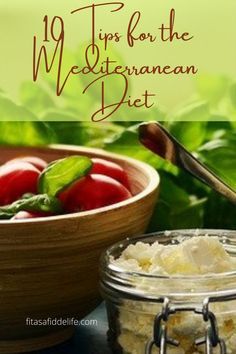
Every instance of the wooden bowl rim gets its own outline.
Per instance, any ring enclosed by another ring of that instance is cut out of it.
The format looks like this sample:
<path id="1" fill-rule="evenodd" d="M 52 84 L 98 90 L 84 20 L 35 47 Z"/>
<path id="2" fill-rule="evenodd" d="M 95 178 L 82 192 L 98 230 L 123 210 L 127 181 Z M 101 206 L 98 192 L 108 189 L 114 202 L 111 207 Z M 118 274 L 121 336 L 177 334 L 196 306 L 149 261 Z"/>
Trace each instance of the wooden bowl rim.
<path id="1" fill-rule="evenodd" d="M 159 188 L 160 182 L 160 175 L 153 167 L 146 163 L 133 158 L 128 157 L 124 155 L 113 153 L 108 152 L 102 149 L 74 145 L 53 144 L 41 147 L 37 146 L 28 146 L 25 148 L 33 149 L 37 149 L 42 151 L 50 149 L 54 150 L 75 151 L 77 150 L 81 152 L 95 154 L 99 157 L 103 158 L 112 159 L 112 158 L 122 160 L 125 162 L 138 167 L 144 171 L 149 179 L 149 183 L 145 189 L 141 192 L 134 196 L 124 201 L 107 206 L 88 211 L 58 215 L 37 218 L 37 219 L 31 218 L 33 219 L 5 220 L 0 220 L 0 225 L 10 225 L 36 223 L 50 222 L 63 220 L 67 219 L 71 219 L 71 220 L 88 216 L 106 213 L 113 210 L 117 210 L 123 207 L 134 203 L 142 199 L 152 193 Z M 15 146 L 4 146 L 4 148 L 14 148 L 18 148 Z"/>

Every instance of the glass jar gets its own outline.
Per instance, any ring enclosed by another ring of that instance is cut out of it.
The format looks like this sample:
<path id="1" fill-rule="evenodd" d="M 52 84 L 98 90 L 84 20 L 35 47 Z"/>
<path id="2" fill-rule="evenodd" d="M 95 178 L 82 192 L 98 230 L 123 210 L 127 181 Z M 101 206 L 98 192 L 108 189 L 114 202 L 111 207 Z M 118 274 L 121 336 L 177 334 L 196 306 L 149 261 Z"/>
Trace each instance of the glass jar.
<path id="1" fill-rule="evenodd" d="M 215 354 L 219 353 L 236 354 L 236 271 L 211 275 L 187 276 L 179 275 L 165 276 L 126 271 L 120 268 L 112 262 L 111 258 L 117 259 L 128 245 L 137 243 L 139 241 L 151 244 L 156 241 L 165 245 L 171 244 L 175 245 L 190 237 L 196 236 L 196 230 L 180 230 L 147 235 L 125 240 L 111 247 L 102 255 L 100 272 L 101 276 L 101 291 L 106 303 L 109 325 L 108 337 L 113 353 L 122 354 L 196 354 L 200 353 Z M 232 257 L 236 257 L 236 231 L 212 230 L 200 230 L 199 235 L 217 236 L 225 249 Z"/>

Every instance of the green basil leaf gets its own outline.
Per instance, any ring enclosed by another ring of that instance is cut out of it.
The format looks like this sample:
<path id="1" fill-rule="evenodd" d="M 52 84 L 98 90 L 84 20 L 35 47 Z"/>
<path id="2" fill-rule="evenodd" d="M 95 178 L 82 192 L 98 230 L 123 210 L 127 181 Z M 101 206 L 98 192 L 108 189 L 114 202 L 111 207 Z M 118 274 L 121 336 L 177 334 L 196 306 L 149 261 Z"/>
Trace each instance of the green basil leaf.
<path id="1" fill-rule="evenodd" d="M 22 199 L 16 201 L 11 204 L 6 206 L 0 207 L 0 219 L 9 219 L 11 218 L 20 211 L 37 212 L 41 212 L 57 214 L 62 212 L 62 207 L 60 202 L 57 198 L 48 196 L 47 194 L 42 194 L 38 195 L 35 195 L 30 197 L 28 196 Z"/>
<path id="2" fill-rule="evenodd" d="M 62 159 L 58 160 L 48 165 L 48 166 L 42 173 L 39 179 L 38 189 L 40 193 L 45 193 L 51 196 L 55 196 L 78 179 L 84 177 L 90 170 L 92 166 L 92 161 L 88 157 L 80 156 L 72 156 Z"/>

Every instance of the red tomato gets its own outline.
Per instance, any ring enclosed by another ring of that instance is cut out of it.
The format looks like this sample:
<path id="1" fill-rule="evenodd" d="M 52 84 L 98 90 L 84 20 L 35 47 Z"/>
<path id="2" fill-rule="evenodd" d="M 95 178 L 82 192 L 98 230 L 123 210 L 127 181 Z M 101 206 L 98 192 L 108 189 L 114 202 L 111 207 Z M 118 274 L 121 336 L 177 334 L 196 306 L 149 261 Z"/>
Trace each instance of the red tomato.
<path id="1" fill-rule="evenodd" d="M 20 161 L 9 164 L 6 164 L 0 167 L 0 205 L 6 205 L 20 198 L 23 194 L 28 193 L 37 193 L 37 183 L 40 172 L 38 169 L 29 163 Z"/>
<path id="2" fill-rule="evenodd" d="M 59 198 L 62 202 L 66 212 L 73 212 L 90 210 L 102 207 L 120 202 L 125 200 L 131 197 L 131 193 L 120 183 L 110 177 L 102 175 L 97 174 L 93 174 L 82 178 L 76 182 L 70 187 L 65 191 L 60 194 Z"/>
<path id="3" fill-rule="evenodd" d="M 19 212 L 15 215 L 15 216 L 10 219 L 12 220 L 16 220 L 25 219 L 36 218 L 48 216 L 50 215 L 46 214 L 33 212 L 21 211 Z"/>
<path id="4" fill-rule="evenodd" d="M 128 189 L 130 190 L 130 184 L 129 186 L 128 176 L 126 172 L 121 166 L 116 163 L 99 158 L 92 158 L 93 165 L 90 174 L 100 174 L 108 176 L 118 181 L 122 184 Z"/>
<path id="5" fill-rule="evenodd" d="M 7 163 L 5 164 L 12 163 L 13 163 L 21 161 L 27 162 L 31 164 L 39 170 L 42 171 L 47 167 L 48 163 L 42 159 L 34 156 L 23 156 L 7 161 Z"/>

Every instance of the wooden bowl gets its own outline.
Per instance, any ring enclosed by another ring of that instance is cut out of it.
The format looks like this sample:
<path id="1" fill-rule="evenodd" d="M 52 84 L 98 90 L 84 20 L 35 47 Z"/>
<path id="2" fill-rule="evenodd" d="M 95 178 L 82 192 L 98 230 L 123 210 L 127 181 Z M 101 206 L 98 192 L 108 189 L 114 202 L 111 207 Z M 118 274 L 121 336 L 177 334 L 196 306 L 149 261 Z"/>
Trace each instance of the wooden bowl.
<path id="1" fill-rule="evenodd" d="M 101 157 L 117 162 L 125 168 L 130 178 L 133 192 L 135 196 L 123 202 L 91 211 L 36 219 L 9 221 L 0 221 L 0 354 L 7 354 L 25 352 L 48 347 L 66 340 L 72 335 L 73 327 L 67 326 L 33 326 L 27 324 L 30 320 L 72 318 L 80 319 L 91 311 L 100 301 L 98 289 L 98 272 L 99 256 L 105 248 L 127 236 L 142 234 L 145 230 L 150 219 L 157 196 L 159 184 L 159 177 L 157 172 L 147 164 L 119 155 L 107 153 L 102 150 L 63 145 L 44 148 L 18 147 L 1 147 L 0 164 L 18 156 L 34 155 L 43 158 L 49 162 L 73 154 Z"/>

